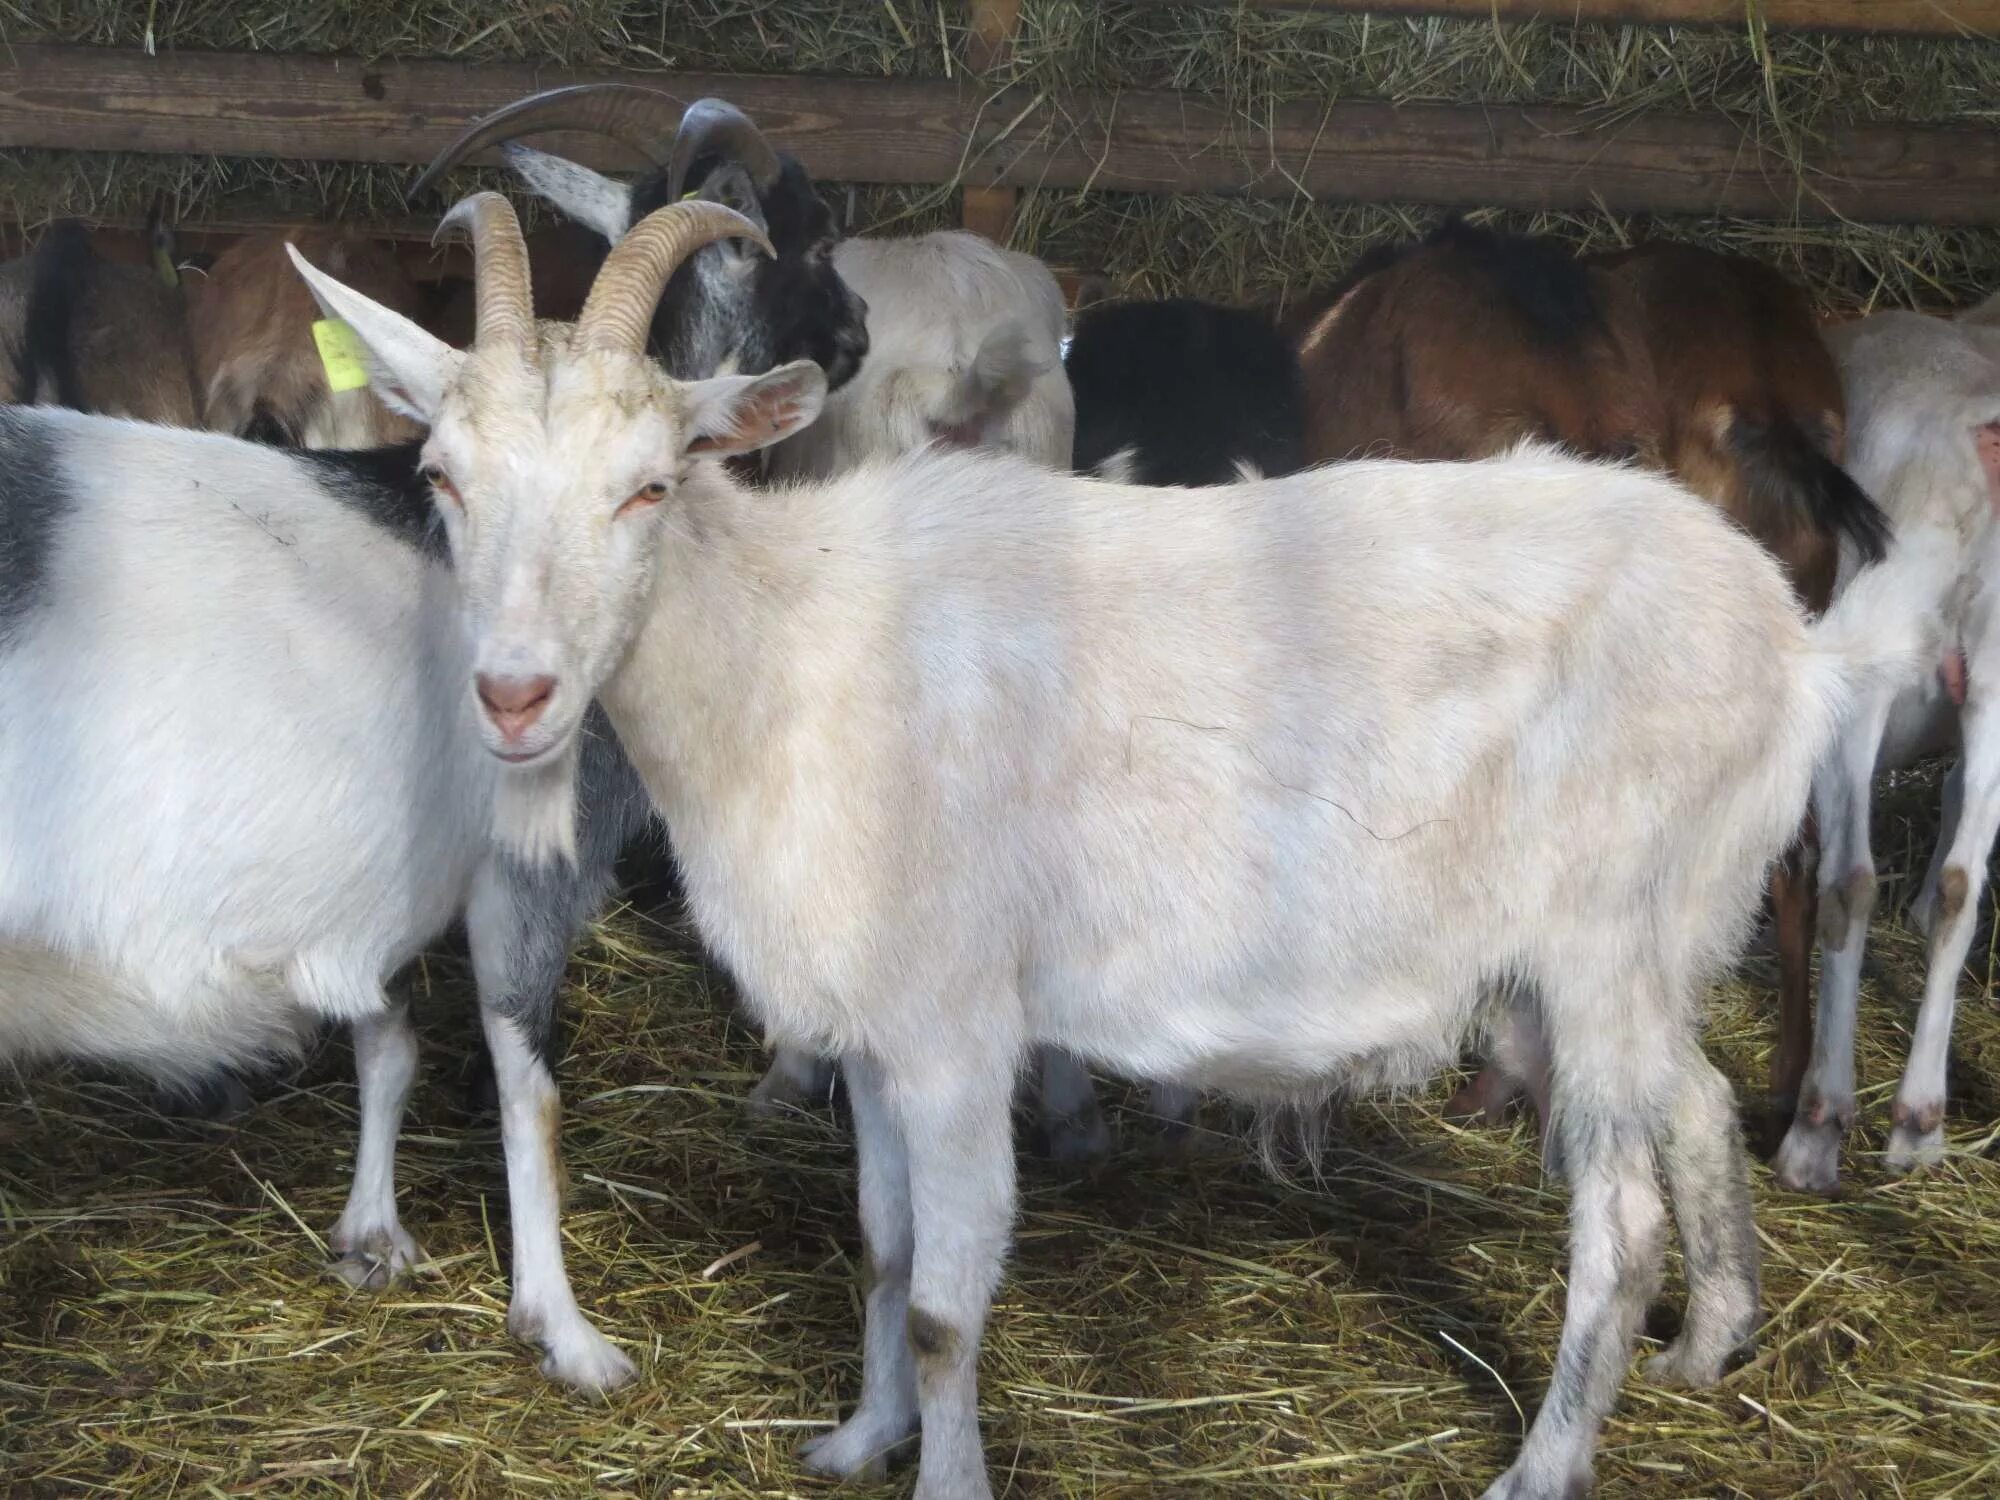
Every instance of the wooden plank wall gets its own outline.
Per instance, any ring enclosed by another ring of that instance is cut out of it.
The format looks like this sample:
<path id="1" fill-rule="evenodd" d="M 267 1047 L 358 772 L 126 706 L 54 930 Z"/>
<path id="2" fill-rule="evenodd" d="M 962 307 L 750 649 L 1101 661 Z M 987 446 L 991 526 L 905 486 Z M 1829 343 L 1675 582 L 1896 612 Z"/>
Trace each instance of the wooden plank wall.
<path id="1" fill-rule="evenodd" d="M 1574 108 L 1343 101 L 1281 105 L 1253 122 L 1202 97 L 1156 90 L 1050 99 L 958 80 L 628 74 L 685 98 L 720 92 L 741 105 L 823 180 L 1201 193 L 1566 209 L 1947 224 L 2000 224 L 2000 131 L 1872 124 L 1829 128 L 1807 143 L 1803 177 L 1781 151 L 1724 116 L 1649 112 L 1614 121 Z M 521 65 L 421 61 L 369 64 L 346 58 L 227 53 L 142 54 L 90 48 L 20 45 L 0 54 L 0 145 L 409 163 L 425 162 L 468 121 L 535 89 L 591 77 L 619 77 Z M 607 170 L 634 164 L 606 141 L 553 139 L 550 147 Z"/>

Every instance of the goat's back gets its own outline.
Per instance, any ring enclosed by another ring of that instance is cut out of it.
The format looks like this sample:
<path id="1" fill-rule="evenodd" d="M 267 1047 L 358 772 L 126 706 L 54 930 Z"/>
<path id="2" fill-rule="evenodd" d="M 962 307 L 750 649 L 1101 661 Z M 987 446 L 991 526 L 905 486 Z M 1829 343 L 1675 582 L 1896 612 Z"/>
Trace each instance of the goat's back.
<path id="1" fill-rule="evenodd" d="M 1468 459 L 1494 455 L 1525 439 L 1556 442 L 1588 456 L 1645 457 L 1656 447 L 1659 419 L 1651 367 L 1628 290 L 1602 271 L 1580 265 L 1552 240 L 1491 233 L 1450 223 L 1423 243 L 1366 258 L 1346 285 L 1328 296 L 1324 310 L 1305 320 L 1298 347 L 1306 394 L 1307 458 L 1313 462 L 1366 455 L 1423 459 Z"/>
<path id="2" fill-rule="evenodd" d="M 238 436 L 261 435 L 291 445 L 319 448 L 361 448 L 405 441 L 417 434 L 416 424 L 384 407 L 367 388 L 332 392 L 312 329 L 323 314 L 284 250 L 288 239 L 313 264 L 362 294 L 414 320 L 421 309 L 418 291 L 391 251 L 376 242 L 334 226 L 304 225 L 292 230 L 247 236 L 225 250 L 195 286 L 190 305 L 196 374 L 204 405 L 204 426 Z"/>
<path id="3" fill-rule="evenodd" d="M 197 426 L 199 412 L 182 291 L 166 284 L 152 267 L 110 260 L 97 253 L 84 226 L 74 222 L 55 225 L 29 255 L 0 266 L 0 402 L 56 405 L 178 426 Z"/>
<path id="4" fill-rule="evenodd" d="M 833 265 L 848 287 L 866 302 L 869 351 L 854 379 L 830 394 L 816 423 L 772 452 L 776 474 L 823 477 L 843 472 L 866 460 L 905 452 L 940 438 L 1003 448 L 1054 469 L 1068 466 L 1074 429 L 1074 404 L 1060 358 L 1066 313 L 1060 288 L 1045 264 L 964 231 L 941 231 L 904 239 L 844 239 L 834 248 Z"/>
<path id="5" fill-rule="evenodd" d="M 0 941 L 79 956 L 122 981 L 102 991 L 119 1016 L 141 995 L 158 1024 L 142 1034 L 84 1006 L 56 1033 L 51 1009 L 25 1047 L 114 1058 L 154 1070 L 238 1056 L 283 1028 L 293 1006 L 340 1018 L 377 1003 L 379 983 L 452 920 L 490 828 L 492 775 L 465 698 L 467 662 L 455 625 L 455 590 L 447 570 L 364 510 L 325 465 L 301 456 L 203 434 L 50 411 L 0 412 Z M 8 996 L 0 1004 L 37 1006 L 34 996 Z"/>
<path id="6" fill-rule="evenodd" d="M 1805 293 L 1773 269 L 1755 259 L 1659 240 L 1589 260 L 1631 289 L 1659 387 L 1662 424 L 1661 459 L 1680 481 L 1733 516 L 1780 558 L 1810 608 L 1823 608 L 1831 594 L 1846 511 L 1867 503 L 1840 475 L 1846 421 L 1838 371 Z"/>
<path id="7" fill-rule="evenodd" d="M 1235 482 L 1243 465 L 1266 477 L 1290 473 L 1303 463 L 1304 401 L 1296 357 L 1289 343 L 1258 313 L 1185 299 L 1102 304 L 1077 316 L 1065 366 L 1076 398 L 1074 469 L 1093 473 L 1122 454 L 1125 472 L 1116 476 L 1147 484 L 1213 485 Z"/>

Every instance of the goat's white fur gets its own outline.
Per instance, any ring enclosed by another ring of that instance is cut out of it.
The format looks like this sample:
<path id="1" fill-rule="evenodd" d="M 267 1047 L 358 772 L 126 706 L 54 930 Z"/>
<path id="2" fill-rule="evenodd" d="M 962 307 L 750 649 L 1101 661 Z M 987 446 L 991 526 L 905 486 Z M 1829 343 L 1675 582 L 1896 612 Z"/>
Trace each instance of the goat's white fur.
<path id="1" fill-rule="evenodd" d="M 1823 847 L 1820 865 L 1821 995 L 1813 1052 L 1792 1126 L 1774 1164 L 1781 1180 L 1798 1189 L 1829 1192 L 1838 1182 L 1840 1145 L 1855 1116 L 1854 1038 L 1861 967 L 1876 888 L 1869 834 L 1872 777 L 1959 740 L 1961 756 L 1946 785 L 1944 824 L 1913 916 L 1930 938 L 1927 978 L 1910 1056 L 1894 1100 L 1887 1161 L 1898 1172 L 1943 1155 L 1947 1052 L 1960 974 L 1976 927 L 1990 854 L 2000 823 L 2000 555 L 1999 492 L 1979 453 L 1980 430 L 2000 421 L 2000 301 L 1990 300 L 1955 321 L 1891 311 L 1830 331 L 1841 364 L 1848 416 L 1847 467 L 1894 523 L 1895 543 L 1886 562 L 1859 571 L 1844 557 L 1838 608 L 1883 633 L 1915 634 L 1924 644 L 1909 673 L 1864 695 L 1814 787 Z M 1965 690 L 1962 711 L 1941 684 L 1941 672 L 1962 652 Z"/>
<path id="2" fill-rule="evenodd" d="M 1013 452 L 1052 469 L 1067 469 L 1074 432 L 1074 403 L 1059 353 L 1066 315 L 1060 287 L 1044 263 L 964 231 L 944 231 L 903 239 L 845 238 L 833 249 L 834 268 L 868 306 L 869 354 L 854 378 L 829 397 L 820 420 L 770 451 L 771 472 L 784 477 L 826 478 L 872 459 L 908 452 L 939 438 L 943 429 L 958 429 L 967 441 Z"/>
<path id="3" fill-rule="evenodd" d="M 287 452 L 228 438 L 59 411 L 26 414 L 51 447 L 59 471 L 36 477 L 64 498 L 36 596 L 0 652 L 0 1061 L 81 1055 L 172 1078 L 297 1050 L 322 1020 L 354 1024 L 362 1133 L 352 1194 L 331 1239 L 349 1280 L 381 1286 L 422 1256 L 396 1215 L 392 1150 L 417 1051 L 405 1010 L 390 1007 L 384 981 L 448 927 L 498 856 L 491 834 L 497 767 L 483 752 L 466 680 L 471 660 L 453 574 L 319 486 L 315 471 Z M 578 1310 L 559 1257 L 519 1253 L 522 1239 L 555 1241 L 555 1197 L 515 1196 L 514 1324 L 544 1338 L 551 1375 L 591 1389 L 622 1383 L 633 1367 Z M 545 1158 L 555 1144 L 523 1136 L 504 1049 L 496 1046 L 511 1175 L 523 1150 Z M 509 968 L 514 933 L 473 925 L 482 981 Z"/>

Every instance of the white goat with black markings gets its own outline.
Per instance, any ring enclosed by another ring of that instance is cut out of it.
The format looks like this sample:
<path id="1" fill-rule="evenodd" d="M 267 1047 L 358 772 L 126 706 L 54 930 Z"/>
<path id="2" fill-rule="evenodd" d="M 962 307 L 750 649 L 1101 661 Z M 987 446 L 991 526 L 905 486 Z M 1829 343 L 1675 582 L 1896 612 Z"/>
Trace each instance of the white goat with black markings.
<path id="1" fill-rule="evenodd" d="M 352 1193 L 331 1238 L 346 1280 L 380 1287 L 424 1258 L 395 1206 L 394 1149 L 418 1054 L 409 1016 L 383 988 L 394 972 L 464 915 L 500 1100 L 513 1234 L 511 1331 L 544 1347 L 546 1374 L 592 1391 L 628 1381 L 634 1366 L 579 1311 L 564 1267 L 559 1227 L 558 1098 L 548 1061 L 556 995 L 571 942 L 603 902 L 617 851 L 651 820 L 646 797 L 600 716 L 578 741 L 576 788 L 563 768 L 533 825 L 506 816 L 518 789 L 480 748 L 483 715 L 528 712 L 534 683 L 471 677 L 458 590 L 414 447 L 357 454 L 293 452 L 232 438 L 43 408 L 0 408 L 0 876 L 0 1062 L 74 1055 L 180 1080 L 292 1050 L 322 1021 L 351 1023 L 360 1083 L 360 1137 Z M 504 201 L 488 196 L 459 218 L 474 234 L 482 296 L 469 368 L 506 367 L 532 319 L 516 288 L 520 233 Z M 729 209 L 685 204 L 675 256 L 754 229 Z M 572 847 L 574 864 L 532 865 L 495 843 L 496 819 L 518 840 L 540 829 Z M 374 390 L 407 412 L 425 406 L 378 382 Z"/>
<path id="2" fill-rule="evenodd" d="M 1860 701 L 1814 791 L 1820 834 L 1821 995 L 1811 1055 L 1795 1118 L 1774 1164 L 1781 1181 L 1800 1190 L 1829 1192 L 1838 1184 L 1840 1144 L 1856 1118 L 1854 1046 L 1861 967 L 1877 887 L 1869 830 L 1872 778 L 1956 742 L 1961 753 L 1944 786 L 1942 825 L 1930 867 L 1910 914 L 1929 939 L 1928 973 L 1908 1062 L 1892 1104 L 1886 1163 L 1898 1173 L 1943 1157 L 1949 1043 L 1961 973 L 1977 924 L 1990 856 L 2000 825 L 2000 517 L 2000 300 L 1953 320 L 1890 311 L 1829 329 L 1847 400 L 1847 468 L 1893 522 L 1895 545 L 1886 561 L 1859 572 L 1850 549 L 1843 554 L 1839 606 L 1887 633 L 1915 633 L 1926 647 L 1903 680 L 1880 684 Z"/>
<path id="3" fill-rule="evenodd" d="M 825 382 L 815 367 L 677 383 L 644 356 L 645 317 L 671 269 L 679 206 L 665 207 L 621 240 L 577 326 L 468 361 L 412 324 L 301 268 L 432 424 L 425 451 L 462 581 L 473 672 L 540 683 L 532 714 L 491 713 L 486 744 L 521 770 L 561 764 L 597 698 L 667 821 L 699 928 L 777 1041 L 841 1056 L 855 1104 L 868 1284 L 861 1407 L 805 1451 L 820 1472 L 865 1475 L 920 1428 L 922 1500 L 989 1496 L 977 1420 L 976 1356 L 1015 1210 L 1009 1100 L 1034 1045 L 1267 1103 L 1419 1078 L 1453 1061 L 1494 978 L 1536 1013 L 1555 1066 L 1554 1116 L 1574 1193 L 1568 1306 L 1551 1389 L 1517 1460 L 1489 1496 L 1569 1496 L 1584 1487 L 1663 1254 L 1662 1170 L 1684 1243 L 1691 1298 L 1680 1337 L 1651 1367 L 1660 1378 L 1712 1383 L 1758 1325 L 1755 1231 L 1729 1087 L 1697 1045 L 1703 984 L 1748 936 L 1765 871 L 1797 827 L 1815 764 L 1858 685 L 1905 659 L 1837 609 L 1809 630 L 1775 562 L 1740 530 L 1666 479 L 1531 448 L 1473 464 L 1357 463 L 1208 491 L 1137 489 L 1053 473 L 1004 455 L 937 449 L 773 493 L 744 488 L 712 456 L 781 441 L 815 416 Z"/>

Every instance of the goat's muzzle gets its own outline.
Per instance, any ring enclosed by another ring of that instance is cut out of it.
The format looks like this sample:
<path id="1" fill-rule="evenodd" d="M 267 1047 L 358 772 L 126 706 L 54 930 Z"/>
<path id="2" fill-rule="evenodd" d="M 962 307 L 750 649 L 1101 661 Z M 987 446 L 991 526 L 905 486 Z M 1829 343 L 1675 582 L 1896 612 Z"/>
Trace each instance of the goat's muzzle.
<path id="1" fill-rule="evenodd" d="M 530 677 L 498 676 L 482 673 L 475 675 L 475 686 L 478 698 L 489 720 L 499 730 L 503 743 L 514 744 L 539 720 L 550 702 L 557 684 L 555 677 L 545 674 Z M 508 756 L 503 753 L 503 759 L 528 758 Z"/>

